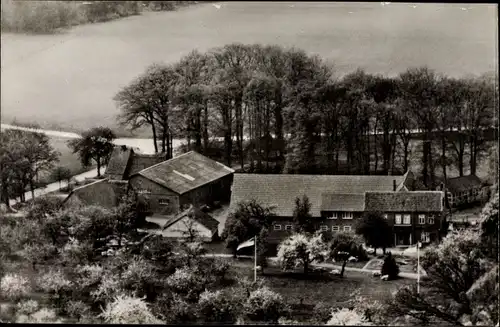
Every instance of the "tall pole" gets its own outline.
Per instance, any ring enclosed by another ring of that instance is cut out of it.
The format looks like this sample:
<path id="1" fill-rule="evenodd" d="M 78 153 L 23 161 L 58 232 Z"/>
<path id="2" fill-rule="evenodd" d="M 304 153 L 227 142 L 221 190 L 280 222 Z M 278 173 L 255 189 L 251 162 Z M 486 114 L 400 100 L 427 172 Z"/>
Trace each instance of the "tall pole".
<path id="1" fill-rule="evenodd" d="M 256 282 L 257 278 L 257 234 L 254 239 L 254 272 L 254 282 Z"/>
<path id="2" fill-rule="evenodd" d="M 420 255 L 419 254 L 420 242 L 417 242 L 417 294 L 419 294 L 420 288 L 420 258 L 419 260 Z"/>

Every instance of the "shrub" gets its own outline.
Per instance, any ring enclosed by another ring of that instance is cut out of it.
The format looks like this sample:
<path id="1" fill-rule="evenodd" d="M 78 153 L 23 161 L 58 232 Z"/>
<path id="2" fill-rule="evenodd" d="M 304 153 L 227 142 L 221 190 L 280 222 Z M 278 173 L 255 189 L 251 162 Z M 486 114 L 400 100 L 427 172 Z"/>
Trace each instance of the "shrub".
<path id="1" fill-rule="evenodd" d="M 91 312 L 91 307 L 87 304 L 81 301 L 75 301 L 71 300 L 66 303 L 65 304 L 65 308 L 64 308 L 66 313 L 69 317 L 74 318 L 80 319 L 83 318 L 88 317 Z"/>
<path id="2" fill-rule="evenodd" d="M 351 310 L 344 308 L 337 310 L 332 312 L 330 320 L 328 320 L 327 325 L 340 326 L 367 326 L 372 324 L 367 321 L 365 317 L 361 314 L 354 310 Z"/>
<path id="3" fill-rule="evenodd" d="M 200 276 L 188 268 L 180 268 L 175 271 L 175 273 L 168 277 L 166 281 L 167 284 L 171 290 L 180 295 L 185 296 L 187 300 L 192 301 L 197 301 L 200 293 L 205 289 L 206 281 Z"/>
<path id="4" fill-rule="evenodd" d="M 16 321 L 16 323 L 62 323 L 62 320 L 57 317 L 55 310 L 46 308 L 41 308 L 41 309 L 30 315 L 20 315 Z"/>
<path id="5" fill-rule="evenodd" d="M 234 303 L 226 296 L 220 291 L 213 292 L 205 290 L 200 296 L 198 307 L 198 312 L 199 316 L 203 322 L 216 323 L 234 324 L 237 319 L 237 309 Z"/>
<path id="6" fill-rule="evenodd" d="M 20 275 L 16 274 L 8 273 L 1 278 L 0 285 L 0 289 L 2 296 L 10 300 L 18 300 L 23 297 L 28 295 L 31 290 L 30 283 L 28 279 Z"/>
<path id="7" fill-rule="evenodd" d="M 39 304 L 37 301 L 33 300 L 27 300 L 25 301 L 19 302 L 17 305 L 17 313 L 19 314 L 30 315 L 36 312 L 39 308 Z"/>
<path id="8" fill-rule="evenodd" d="M 280 294 L 274 292 L 267 287 L 262 287 L 250 293 L 249 297 L 243 305 L 244 315 L 248 320 L 255 322 L 264 322 L 277 323 L 280 317 L 284 316 L 286 309 L 283 299 Z"/>
<path id="9" fill-rule="evenodd" d="M 125 295 L 119 295 L 110 303 L 108 303 L 105 309 L 101 314 L 101 315 L 107 323 L 116 324 L 162 324 L 163 322 L 156 318 L 151 312 L 144 299 L 132 297 Z"/>
<path id="10" fill-rule="evenodd" d="M 53 294 L 57 294 L 64 291 L 70 290 L 72 285 L 71 281 L 67 279 L 63 272 L 60 270 L 52 269 L 38 277 L 36 281 L 37 283 L 37 287 L 41 290 L 47 293 Z"/>
<path id="11" fill-rule="evenodd" d="M 328 305 L 323 302 L 318 302 L 315 306 L 313 310 L 313 316 L 312 316 L 314 323 L 323 324 L 327 322 L 331 317 L 331 306 Z"/>
<path id="12" fill-rule="evenodd" d="M 398 277 L 399 273 L 399 268 L 393 256 L 389 253 L 385 258 L 381 270 L 381 274 L 382 276 L 387 275 L 389 276 L 389 279 L 395 279 Z"/>

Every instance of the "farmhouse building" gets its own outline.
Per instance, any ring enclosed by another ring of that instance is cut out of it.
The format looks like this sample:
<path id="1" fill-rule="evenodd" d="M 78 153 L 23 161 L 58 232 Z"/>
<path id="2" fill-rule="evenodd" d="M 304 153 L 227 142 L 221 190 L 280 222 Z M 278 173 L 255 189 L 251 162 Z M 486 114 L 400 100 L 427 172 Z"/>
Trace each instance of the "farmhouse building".
<path id="1" fill-rule="evenodd" d="M 230 191 L 234 170 L 194 151 L 186 153 L 144 169 L 132 175 L 129 181 L 131 190 L 136 193 L 146 207 L 146 215 L 175 215 L 191 204 L 198 207 L 218 201 L 223 202 L 229 201 Z"/>
<path id="2" fill-rule="evenodd" d="M 448 179 L 445 186 L 445 190 L 447 199 L 448 207 L 453 208 L 458 207 L 479 202 L 483 200 L 485 196 L 485 194 L 482 181 L 475 175 L 467 175 L 469 176 L 464 176 L 453 178 Z"/>
<path id="3" fill-rule="evenodd" d="M 208 214 L 192 206 L 189 207 L 189 208 L 181 212 L 166 222 L 166 223 L 163 227 L 162 236 L 169 238 L 187 238 L 195 236 L 201 238 L 202 241 L 209 242 L 216 240 L 218 237 L 218 231 L 219 221 Z"/>
<path id="4" fill-rule="evenodd" d="M 165 155 L 163 154 L 148 155 L 139 153 L 137 150 L 124 146 L 118 146 L 114 148 L 106 168 L 105 176 L 112 180 L 128 180 L 130 176 L 144 169 L 159 163 L 165 161 Z"/>
<path id="5" fill-rule="evenodd" d="M 254 199 L 262 205 L 272 207 L 276 216 L 269 236 L 272 243 L 277 243 L 294 231 L 295 227 L 292 221 L 295 199 L 304 195 L 308 197 L 311 204 L 310 214 L 317 220 L 316 228 L 321 231 L 342 232 L 354 232 L 356 223 L 362 216 L 364 212 L 374 211 L 381 212 L 393 228 L 395 236 L 393 243 L 400 246 L 409 246 L 420 240 L 427 242 L 438 241 L 441 226 L 443 207 L 444 193 L 439 191 L 416 191 L 412 188 L 415 184 L 414 175 L 408 171 L 405 175 L 399 176 L 305 175 L 279 175 L 235 174 L 231 197 L 230 211 L 234 211 L 240 201 L 246 201 Z"/>
<path id="6" fill-rule="evenodd" d="M 117 206 L 121 198 L 123 198 L 128 192 L 128 183 L 125 181 L 118 181 L 106 179 L 101 179 L 74 189 L 69 194 L 64 201 L 65 206 L 71 207 L 92 205 L 101 206 L 109 209 Z"/>

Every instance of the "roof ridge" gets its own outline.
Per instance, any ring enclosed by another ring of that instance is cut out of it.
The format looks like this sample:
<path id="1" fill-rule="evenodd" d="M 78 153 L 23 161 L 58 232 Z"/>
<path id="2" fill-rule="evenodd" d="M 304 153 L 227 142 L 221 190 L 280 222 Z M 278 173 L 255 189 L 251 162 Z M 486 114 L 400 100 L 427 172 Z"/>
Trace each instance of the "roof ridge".
<path id="1" fill-rule="evenodd" d="M 134 174 L 141 174 L 143 172 L 160 165 L 173 160 L 191 153 L 196 151 L 191 151 L 184 153 L 178 156 L 168 159 L 156 164 L 149 167 L 145 168 Z"/>
<path id="2" fill-rule="evenodd" d="M 108 178 L 103 178 L 105 179 L 100 179 L 96 181 L 83 185 L 73 189 L 71 192 L 72 194 L 75 191 L 79 190 L 92 185 L 105 181 L 108 181 Z"/>
<path id="3" fill-rule="evenodd" d="M 403 175 L 389 175 L 391 176 L 383 175 L 344 175 L 340 174 L 336 175 L 330 174 L 264 174 L 242 173 L 235 173 L 234 176 L 241 175 L 262 176 L 294 176 L 321 177 L 341 177 L 339 176 L 346 177 L 381 177 L 379 178 L 385 177 L 389 179 L 392 178 L 401 178 L 405 176 Z"/>

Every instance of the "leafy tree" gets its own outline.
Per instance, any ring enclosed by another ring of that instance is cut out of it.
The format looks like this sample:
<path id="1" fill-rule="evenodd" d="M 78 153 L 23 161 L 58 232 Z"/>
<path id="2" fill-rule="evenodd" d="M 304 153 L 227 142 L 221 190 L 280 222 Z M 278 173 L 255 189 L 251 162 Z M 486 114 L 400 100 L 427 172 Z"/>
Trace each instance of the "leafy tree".
<path id="1" fill-rule="evenodd" d="M 65 180 L 68 182 L 68 186 L 69 186 L 71 177 L 72 177 L 71 171 L 67 168 L 66 167 L 58 166 L 51 172 L 51 178 L 55 181 L 59 182 L 59 189 L 61 189 L 61 181 Z"/>
<path id="2" fill-rule="evenodd" d="M 81 138 L 75 139 L 68 142 L 68 145 L 72 148 L 73 152 L 78 154 L 83 165 L 88 167 L 93 159 L 96 162 L 98 171 L 98 177 L 101 176 L 100 170 L 102 165 L 108 161 L 114 147 L 113 142 L 116 137 L 111 129 L 104 127 L 95 127 L 83 133 Z"/>
<path id="3" fill-rule="evenodd" d="M 343 277 L 346 265 L 349 257 L 355 255 L 358 250 L 360 243 L 359 239 L 354 236 L 354 235 L 346 233 L 334 233 L 333 239 L 329 245 L 330 256 L 338 260 L 342 260 L 343 262 L 341 271 L 340 276 Z"/>
<path id="4" fill-rule="evenodd" d="M 459 233 L 455 232 L 450 234 L 435 248 L 428 249 L 421 260 L 422 266 L 429 277 L 422 281 L 422 287 L 419 294 L 414 287 L 407 287 L 399 290 L 389 308 L 389 313 L 395 315 L 408 315 L 423 322 L 438 321 L 443 321 L 463 326 L 462 319 L 474 313 L 474 307 L 467 293 L 479 279 L 492 269 L 493 263 L 489 262 L 481 249 L 481 238 L 479 233 L 471 230 L 466 230 Z"/>
<path id="5" fill-rule="evenodd" d="M 376 254 L 376 249 L 380 247 L 383 249 L 383 253 L 385 254 L 386 247 L 390 246 L 393 238 L 392 230 L 386 220 L 381 213 L 377 212 L 366 212 L 356 227 L 356 234 L 362 235 L 368 245 L 374 247 Z"/>
<path id="6" fill-rule="evenodd" d="M 294 234 L 280 243 L 278 247 L 278 252 L 277 256 L 283 270 L 290 270 L 298 266 L 302 266 L 304 270 L 304 274 L 308 274 L 309 265 L 316 260 L 323 260 L 327 249 L 326 245 L 319 234 L 311 236 L 306 234 Z"/>
<path id="7" fill-rule="evenodd" d="M 25 191 L 29 185 L 32 195 L 34 199 L 34 191 L 39 174 L 44 171 L 48 171 L 58 159 L 59 154 L 54 150 L 50 144 L 49 139 L 45 134 L 35 133 L 30 133 L 14 130 L 6 130 L 0 136 L 0 175 L 1 199 L 9 208 L 9 198 L 20 197 L 21 201 L 25 201 Z"/>
<path id="8" fill-rule="evenodd" d="M 355 309 L 342 308 L 332 312 L 330 320 L 325 325 L 341 326 L 339 325 L 346 326 L 368 326 L 372 325 L 366 318 L 363 314 L 358 313 Z"/>
<path id="9" fill-rule="evenodd" d="M 234 301 L 220 290 L 214 292 L 206 290 L 200 295 L 198 306 L 199 318 L 205 323 L 233 324 L 237 321 L 238 311 L 238 307 Z"/>
<path id="10" fill-rule="evenodd" d="M 235 212 L 229 214 L 222 236 L 226 243 L 226 247 L 232 250 L 235 257 L 236 255 L 238 245 L 259 234 L 262 228 L 267 228 L 271 225 L 273 216 L 274 216 L 272 207 L 263 207 L 254 200 L 239 203 Z"/>
<path id="11" fill-rule="evenodd" d="M 301 199 L 297 197 L 295 200 L 295 206 L 293 214 L 293 220 L 297 228 L 299 233 L 314 233 L 315 231 L 314 221 L 312 215 L 310 214 L 311 204 L 308 197 L 305 194 Z"/>
<path id="12" fill-rule="evenodd" d="M 390 252 L 384 259 L 383 266 L 382 264 L 381 270 L 381 274 L 382 276 L 387 275 L 391 281 L 397 278 L 399 274 L 399 268 L 394 257 L 393 258 Z"/>
<path id="13" fill-rule="evenodd" d="M 158 324 L 163 323 L 152 314 L 146 302 L 142 299 L 125 295 L 119 295 L 110 303 L 106 306 L 101 315 L 107 323 L 116 324 Z"/>
<path id="14" fill-rule="evenodd" d="M 280 294 L 278 294 L 266 287 L 262 287 L 250 293 L 250 295 L 243 305 L 243 313 L 245 318 L 252 322 L 264 322 L 276 324 L 280 318 L 286 313 L 286 307 L 283 299 Z"/>
<path id="15" fill-rule="evenodd" d="M 490 258 L 494 260 L 498 260 L 498 248 L 499 236 L 498 231 L 499 227 L 498 220 L 499 213 L 498 209 L 499 195 L 498 190 L 491 198 L 489 202 L 484 206 L 480 215 L 481 222 L 482 238 L 483 247 Z"/>

